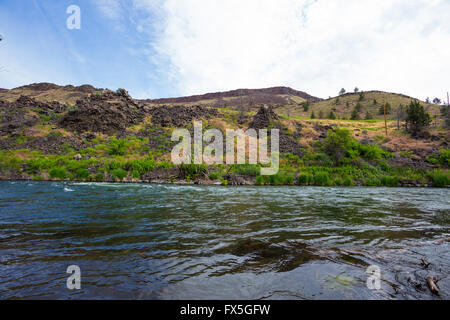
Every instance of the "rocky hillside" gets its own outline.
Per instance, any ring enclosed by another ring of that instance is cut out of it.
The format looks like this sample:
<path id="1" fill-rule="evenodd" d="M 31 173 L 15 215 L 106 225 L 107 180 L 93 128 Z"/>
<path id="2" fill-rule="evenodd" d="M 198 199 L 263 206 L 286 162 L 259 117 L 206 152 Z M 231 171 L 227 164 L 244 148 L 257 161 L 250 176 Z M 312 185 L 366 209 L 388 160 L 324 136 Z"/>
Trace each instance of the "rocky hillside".
<path id="1" fill-rule="evenodd" d="M 387 100 L 393 105 L 412 101 L 409 97 L 379 92 L 366 92 L 363 97 L 351 94 L 328 100 L 311 100 L 284 105 L 258 102 L 246 108 L 217 107 L 203 103 L 163 104 L 133 99 L 124 88 L 116 91 L 94 88 L 90 86 L 60 86 L 44 83 L 21 87 L 0 93 L 0 179 L 12 179 L 106 181 L 138 181 L 199 183 L 250 184 L 363 185 L 444 186 L 449 184 L 448 168 L 450 164 L 449 131 L 438 122 L 434 122 L 423 139 L 414 139 L 395 121 L 388 120 L 388 134 L 385 133 L 384 121 L 369 120 L 321 119 L 293 115 L 294 110 L 304 109 L 306 101 L 310 112 L 330 108 L 338 114 L 346 114 L 346 105 L 361 105 L 360 114 L 370 108 L 375 110 Z M 192 120 L 202 120 L 204 128 L 216 128 L 224 132 L 228 129 L 249 129 L 278 128 L 280 132 L 281 169 L 279 174 L 270 178 L 259 176 L 259 166 L 189 166 L 177 168 L 170 163 L 170 154 L 174 144 L 171 140 L 172 129 L 182 127 L 192 130 Z M 294 93 L 290 88 L 274 88 L 263 91 L 270 96 Z M 221 96 L 226 101 L 234 101 L 231 92 L 229 97 Z"/>

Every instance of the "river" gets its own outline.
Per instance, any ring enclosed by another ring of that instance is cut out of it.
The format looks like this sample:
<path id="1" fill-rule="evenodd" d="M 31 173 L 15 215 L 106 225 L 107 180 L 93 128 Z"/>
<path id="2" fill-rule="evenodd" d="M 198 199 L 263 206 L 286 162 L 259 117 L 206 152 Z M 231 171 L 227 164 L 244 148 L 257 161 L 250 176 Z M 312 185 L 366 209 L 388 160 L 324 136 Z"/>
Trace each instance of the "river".
<path id="1" fill-rule="evenodd" d="M 449 242 L 444 240 L 450 236 L 450 189 L 273 187 L 230 187 L 48 182 L 2 182 L 0 186 L 0 299 L 450 299 L 450 259 Z M 79 265 L 81 272 L 81 290 L 69 290 L 66 285 L 70 265 Z M 428 275 L 439 278 L 440 296 L 431 294 L 425 282 Z M 380 271 L 373 283 L 380 283 L 380 290 L 367 287 L 368 266 Z M 431 265 L 426 268 L 420 264 L 422 258 Z"/>

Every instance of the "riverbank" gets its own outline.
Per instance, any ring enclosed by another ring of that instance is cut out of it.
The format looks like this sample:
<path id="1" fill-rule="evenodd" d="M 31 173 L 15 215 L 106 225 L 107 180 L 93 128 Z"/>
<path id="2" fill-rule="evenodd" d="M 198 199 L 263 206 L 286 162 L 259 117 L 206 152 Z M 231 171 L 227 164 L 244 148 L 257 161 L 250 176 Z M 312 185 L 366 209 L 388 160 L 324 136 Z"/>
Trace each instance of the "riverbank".
<path id="1" fill-rule="evenodd" d="M 41 179 L 21 177 L 10 177 L 0 176 L 0 181 L 21 182 L 19 181 L 28 182 L 36 181 L 43 182 L 55 182 L 78 183 L 88 182 L 101 183 L 130 184 L 142 184 L 165 185 L 192 186 L 198 185 L 203 186 L 225 186 L 232 187 L 255 186 L 257 187 L 264 186 L 308 187 L 324 187 L 325 185 L 310 183 L 312 184 L 301 183 L 301 182 L 289 184 L 273 184 L 267 183 L 265 184 L 257 183 L 255 178 L 239 176 L 232 176 L 231 180 L 214 180 L 202 179 L 193 181 L 181 180 L 163 180 L 159 179 L 151 180 L 144 180 L 134 179 L 118 181 L 116 180 L 104 180 L 100 181 L 84 180 L 75 180 L 45 179 Z M 340 184 L 331 184 L 325 186 L 332 187 L 379 187 L 402 188 L 450 188 L 450 185 L 433 185 L 433 183 L 427 183 L 423 184 L 411 182 L 400 182 L 396 184 L 365 185 L 364 183 L 353 183 L 353 185 L 347 186 Z"/>
<path id="2" fill-rule="evenodd" d="M 29 107 L 37 101 L 28 97 L 22 97 L 13 103 L 8 103 L 3 116 L 5 124 L 0 131 L 0 179 L 9 180 L 108 182 L 121 182 L 220 185 L 238 186 L 249 185 L 353 186 L 426 187 L 448 187 L 450 183 L 450 150 L 448 146 L 448 130 L 436 128 L 426 137 L 414 139 L 402 129 L 390 130 L 388 137 L 382 134 L 384 128 L 377 122 L 364 122 L 344 120 L 315 120 L 305 121 L 275 113 L 271 107 L 261 107 L 257 113 L 200 107 L 167 106 L 153 107 L 138 105 L 125 92 L 119 91 L 90 96 L 78 103 L 81 109 L 71 108 L 67 111 L 58 104 L 45 104 L 41 106 L 51 116 L 37 115 L 38 109 Z M 174 128 L 182 127 L 192 130 L 192 120 L 201 120 L 205 130 L 215 128 L 223 133 L 230 129 L 262 129 L 267 128 L 279 130 L 279 172 L 272 176 L 261 176 L 261 165 L 190 165 L 174 166 L 171 160 L 171 153 L 175 145 L 171 138 Z M 114 118 L 103 117 L 100 111 L 107 113 L 115 108 L 110 99 L 118 100 L 125 111 Z M 129 120 L 124 123 L 120 122 L 122 116 Z"/>

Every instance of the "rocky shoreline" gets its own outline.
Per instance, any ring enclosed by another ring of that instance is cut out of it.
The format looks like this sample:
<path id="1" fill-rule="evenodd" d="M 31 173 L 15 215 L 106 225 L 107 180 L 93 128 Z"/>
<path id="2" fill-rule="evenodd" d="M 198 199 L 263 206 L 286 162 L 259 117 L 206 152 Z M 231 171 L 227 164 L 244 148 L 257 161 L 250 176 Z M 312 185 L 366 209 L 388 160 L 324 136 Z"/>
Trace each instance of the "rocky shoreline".
<path id="1" fill-rule="evenodd" d="M 132 179 L 121 181 L 115 181 L 111 179 L 100 181 L 69 180 L 48 179 L 36 180 L 29 177 L 10 177 L 0 176 L 0 181 L 17 181 L 40 182 L 56 182 L 79 183 L 87 182 L 92 183 L 104 183 L 127 184 L 144 184 L 167 185 L 192 186 L 196 185 L 207 186 L 218 186 L 237 187 L 250 186 L 261 187 L 261 185 L 257 185 L 256 181 L 253 177 L 233 176 L 232 181 L 225 185 L 219 180 L 213 180 L 201 179 L 193 181 L 190 181 L 178 179 L 173 180 L 161 179 L 148 180 Z M 421 184 L 410 182 L 405 182 L 399 184 L 396 188 L 436 188 L 429 184 Z M 285 184 L 283 185 L 265 185 L 265 187 L 314 187 L 323 188 L 324 186 L 311 185 Z M 362 184 L 356 184 L 350 187 L 369 187 Z M 329 186 L 335 188 L 349 187 L 350 186 Z M 369 186 L 371 187 L 382 188 L 387 186 Z M 442 189 L 448 189 L 450 186 L 445 187 L 438 187 Z"/>

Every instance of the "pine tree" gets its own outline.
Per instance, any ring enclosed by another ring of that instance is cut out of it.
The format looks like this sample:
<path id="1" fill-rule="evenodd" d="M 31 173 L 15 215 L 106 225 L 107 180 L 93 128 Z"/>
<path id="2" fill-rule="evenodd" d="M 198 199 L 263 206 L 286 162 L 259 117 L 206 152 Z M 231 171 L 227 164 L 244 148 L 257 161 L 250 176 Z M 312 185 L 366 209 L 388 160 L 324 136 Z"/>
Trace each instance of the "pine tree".
<path id="1" fill-rule="evenodd" d="M 335 120 L 336 118 L 336 116 L 333 111 L 331 111 L 328 118 L 332 120 Z"/>
<path id="2" fill-rule="evenodd" d="M 351 116 L 351 120 L 360 120 L 360 117 L 359 112 L 356 107 L 355 108 L 352 112 Z"/>
<path id="3" fill-rule="evenodd" d="M 410 132 L 413 137 L 419 137 L 423 134 L 427 127 L 429 127 L 432 121 L 430 115 L 426 113 L 423 106 L 417 101 L 411 101 L 410 105 L 406 109 L 407 116 L 406 120 L 408 132 Z"/>
<path id="4" fill-rule="evenodd" d="M 308 112 L 309 108 L 309 101 L 305 102 L 301 105 L 303 105 L 304 112 Z"/>
<path id="5" fill-rule="evenodd" d="M 386 115 L 390 115 L 392 113 L 392 109 L 390 104 L 388 103 L 386 103 Z M 385 111 L 385 105 L 381 105 L 379 109 L 379 113 L 380 115 L 384 115 Z"/>

